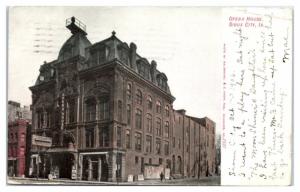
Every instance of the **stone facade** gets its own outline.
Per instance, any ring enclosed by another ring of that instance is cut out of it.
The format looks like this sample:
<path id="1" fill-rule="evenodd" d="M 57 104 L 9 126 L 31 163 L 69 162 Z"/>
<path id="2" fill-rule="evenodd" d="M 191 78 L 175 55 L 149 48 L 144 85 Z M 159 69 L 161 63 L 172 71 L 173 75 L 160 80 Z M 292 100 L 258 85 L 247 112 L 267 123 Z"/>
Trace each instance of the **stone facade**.
<path id="1" fill-rule="evenodd" d="M 169 89 L 167 76 L 158 70 L 156 62 L 151 62 L 137 54 L 137 46 L 133 43 L 128 44 L 119 40 L 113 32 L 111 37 L 92 45 L 87 38 L 84 25 L 72 17 L 66 22 L 66 26 L 73 34 L 61 48 L 57 59 L 49 63 L 45 63 L 40 67 L 40 74 L 35 85 L 29 88 L 32 92 L 33 125 L 32 134 L 52 139 L 52 146 L 33 145 L 31 152 L 33 174 L 40 176 L 51 174 L 61 178 L 68 178 L 84 180 L 115 181 L 119 180 L 126 181 L 128 176 L 143 174 L 145 165 L 160 165 L 171 169 L 171 175 L 180 177 L 205 176 L 214 173 L 215 149 L 214 139 L 215 129 L 215 123 L 207 118 L 197 118 L 186 115 L 184 110 L 173 110 L 174 98 Z M 34 163 L 39 164 L 33 167 Z"/>

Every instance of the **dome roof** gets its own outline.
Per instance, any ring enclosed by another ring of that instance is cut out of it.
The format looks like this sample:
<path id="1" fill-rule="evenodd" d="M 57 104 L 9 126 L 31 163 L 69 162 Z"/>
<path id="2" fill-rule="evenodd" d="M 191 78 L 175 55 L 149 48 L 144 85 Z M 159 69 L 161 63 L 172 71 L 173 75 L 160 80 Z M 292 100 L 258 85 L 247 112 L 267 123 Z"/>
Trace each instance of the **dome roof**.
<path id="1" fill-rule="evenodd" d="M 74 34 L 63 44 L 63 45 L 59 52 L 58 59 L 58 61 L 62 61 L 78 55 L 85 57 L 85 48 L 91 45 L 90 41 L 89 41 L 84 33 L 79 32 Z"/>

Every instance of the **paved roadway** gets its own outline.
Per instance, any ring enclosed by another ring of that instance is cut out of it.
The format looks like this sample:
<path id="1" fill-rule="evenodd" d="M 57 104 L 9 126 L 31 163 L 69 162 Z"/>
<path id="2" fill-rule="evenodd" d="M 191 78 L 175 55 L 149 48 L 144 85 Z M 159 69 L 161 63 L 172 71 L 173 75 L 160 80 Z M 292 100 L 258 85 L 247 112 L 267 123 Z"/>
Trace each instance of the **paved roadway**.
<path id="1" fill-rule="evenodd" d="M 141 185 L 145 186 L 150 185 L 168 185 L 175 186 L 173 185 L 186 186 L 211 186 L 220 185 L 220 177 L 214 176 L 206 178 L 198 179 L 193 178 L 185 179 L 166 180 L 162 182 L 159 180 L 150 180 L 131 182 L 123 182 L 119 183 L 113 182 L 106 182 L 86 181 L 64 180 L 65 179 L 53 180 L 42 179 L 30 178 L 8 178 L 7 181 L 8 184 L 17 185 L 21 184 L 28 185 L 123 185 L 121 186 L 128 185 Z"/>

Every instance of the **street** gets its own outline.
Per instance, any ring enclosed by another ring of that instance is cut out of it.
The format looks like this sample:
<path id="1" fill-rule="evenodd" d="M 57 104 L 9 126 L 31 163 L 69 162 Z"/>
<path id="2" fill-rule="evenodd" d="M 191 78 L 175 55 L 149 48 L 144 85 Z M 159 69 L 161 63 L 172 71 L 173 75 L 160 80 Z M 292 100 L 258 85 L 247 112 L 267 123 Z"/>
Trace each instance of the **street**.
<path id="1" fill-rule="evenodd" d="M 105 185 L 103 186 L 112 185 L 116 186 L 119 185 L 126 186 L 130 185 L 135 186 L 159 185 L 182 186 L 215 186 L 220 185 L 220 177 L 218 176 L 213 176 L 211 177 L 198 179 L 194 178 L 183 179 L 165 180 L 162 182 L 159 180 L 149 180 L 130 182 L 107 182 L 87 181 L 67 180 L 61 179 L 53 180 L 30 178 L 8 178 L 7 182 L 8 184 L 17 185 L 21 184 L 28 185 L 26 184 L 33 185 L 101 185 L 99 186 Z"/>

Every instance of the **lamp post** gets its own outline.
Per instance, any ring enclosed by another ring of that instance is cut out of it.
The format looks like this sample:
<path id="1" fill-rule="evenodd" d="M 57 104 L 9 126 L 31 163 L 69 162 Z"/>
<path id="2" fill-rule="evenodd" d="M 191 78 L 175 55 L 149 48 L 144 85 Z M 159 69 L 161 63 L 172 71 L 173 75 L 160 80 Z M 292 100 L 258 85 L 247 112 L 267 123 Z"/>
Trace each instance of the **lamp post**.
<path id="1" fill-rule="evenodd" d="M 38 181 L 39 171 L 39 165 L 40 153 L 38 149 L 37 163 L 37 173 L 36 178 Z"/>

